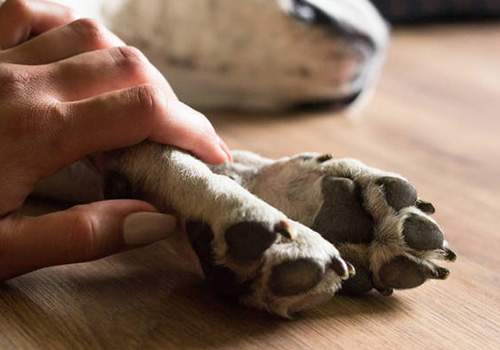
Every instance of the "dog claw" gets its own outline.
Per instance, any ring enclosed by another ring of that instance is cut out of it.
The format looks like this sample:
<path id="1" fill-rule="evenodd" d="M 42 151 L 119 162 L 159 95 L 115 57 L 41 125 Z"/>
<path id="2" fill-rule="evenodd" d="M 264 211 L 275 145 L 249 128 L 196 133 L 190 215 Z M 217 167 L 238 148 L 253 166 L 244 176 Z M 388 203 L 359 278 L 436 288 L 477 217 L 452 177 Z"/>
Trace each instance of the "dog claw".
<path id="1" fill-rule="evenodd" d="M 393 293 L 393 288 L 376 288 L 377 291 L 384 296 L 391 296 Z"/>
<path id="2" fill-rule="evenodd" d="M 429 274 L 429 278 L 434 279 L 444 280 L 448 278 L 450 274 L 450 272 L 448 269 L 440 267 L 436 267 L 435 271 L 430 272 Z"/>
<path id="3" fill-rule="evenodd" d="M 349 275 L 349 278 L 351 278 L 355 276 L 356 275 L 356 271 L 354 266 L 348 262 L 346 262 L 347 267 Z"/>
<path id="4" fill-rule="evenodd" d="M 450 262 L 454 262 L 455 261 L 457 257 L 455 253 L 450 249 L 448 248 L 446 248 L 444 249 L 445 253 L 445 260 Z"/>
<path id="5" fill-rule="evenodd" d="M 274 226 L 274 228 L 275 232 L 279 233 L 285 237 L 291 240 L 295 240 L 297 236 L 297 231 L 295 228 L 291 227 L 289 223 L 286 220 L 282 220 Z"/>
<path id="6" fill-rule="evenodd" d="M 416 202 L 416 207 L 425 213 L 431 215 L 429 214 L 434 214 L 436 210 L 432 203 L 424 201 L 420 199 L 419 198 Z"/>
<path id="7" fill-rule="evenodd" d="M 318 156 L 317 160 L 320 164 L 321 163 L 325 162 L 331 159 L 333 159 L 333 155 L 331 153 L 328 153 Z"/>
<path id="8" fill-rule="evenodd" d="M 334 256 L 330 262 L 329 267 L 333 269 L 340 277 L 343 280 L 347 280 L 350 276 L 350 270 L 347 264 L 342 260 L 338 258 L 335 257 Z M 354 269 L 352 266 L 351 264 L 352 269 Z"/>

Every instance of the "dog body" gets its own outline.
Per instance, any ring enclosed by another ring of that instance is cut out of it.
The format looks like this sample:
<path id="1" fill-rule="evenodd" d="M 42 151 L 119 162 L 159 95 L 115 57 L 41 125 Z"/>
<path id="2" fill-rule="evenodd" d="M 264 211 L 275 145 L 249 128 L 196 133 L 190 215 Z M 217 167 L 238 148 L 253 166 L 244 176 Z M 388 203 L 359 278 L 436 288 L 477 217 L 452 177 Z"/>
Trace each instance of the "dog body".
<path id="1" fill-rule="evenodd" d="M 63 1 L 58 2 L 74 7 L 83 16 L 96 18 L 104 23 L 129 45 L 138 47 L 167 78 L 180 98 L 189 105 L 204 109 L 261 110 L 280 110 L 307 105 L 323 105 L 345 107 L 373 86 L 380 70 L 388 41 L 388 27 L 368 0 L 154 0 L 144 1 L 122 0 Z"/>

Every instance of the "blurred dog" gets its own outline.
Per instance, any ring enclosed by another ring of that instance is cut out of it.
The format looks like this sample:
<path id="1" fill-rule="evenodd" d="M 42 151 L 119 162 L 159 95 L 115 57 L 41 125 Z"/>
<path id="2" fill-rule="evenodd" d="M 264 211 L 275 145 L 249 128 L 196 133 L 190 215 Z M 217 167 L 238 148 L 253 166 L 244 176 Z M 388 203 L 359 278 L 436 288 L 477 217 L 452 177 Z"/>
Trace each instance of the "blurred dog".
<path id="1" fill-rule="evenodd" d="M 368 0 L 151 0 L 145 1 L 123 0 L 60 0 L 59 2 L 73 7 L 84 16 L 99 19 L 129 45 L 138 47 L 167 78 L 182 101 L 194 107 L 205 109 L 218 109 L 275 111 L 305 106 L 343 107 L 350 104 L 373 86 L 379 73 L 388 41 L 388 27 Z"/>

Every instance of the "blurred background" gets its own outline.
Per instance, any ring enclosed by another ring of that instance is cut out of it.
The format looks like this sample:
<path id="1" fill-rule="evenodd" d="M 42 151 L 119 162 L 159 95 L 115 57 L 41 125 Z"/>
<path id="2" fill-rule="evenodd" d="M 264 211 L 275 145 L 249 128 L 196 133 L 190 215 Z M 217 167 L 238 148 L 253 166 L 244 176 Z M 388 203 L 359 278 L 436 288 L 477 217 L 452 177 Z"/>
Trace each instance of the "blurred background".
<path id="1" fill-rule="evenodd" d="M 495 19 L 500 17 L 500 0 L 371 0 L 381 13 L 387 19 L 392 23 L 418 23 L 443 20 L 448 21 L 485 19 Z"/>

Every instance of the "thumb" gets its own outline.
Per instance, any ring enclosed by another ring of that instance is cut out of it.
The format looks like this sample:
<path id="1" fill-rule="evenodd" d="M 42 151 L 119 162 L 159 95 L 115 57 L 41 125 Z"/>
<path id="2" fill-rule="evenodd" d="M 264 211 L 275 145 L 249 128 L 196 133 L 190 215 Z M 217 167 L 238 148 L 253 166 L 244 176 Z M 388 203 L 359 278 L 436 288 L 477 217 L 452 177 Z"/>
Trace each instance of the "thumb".
<path id="1" fill-rule="evenodd" d="M 176 220 L 173 216 L 157 213 L 156 209 L 148 203 L 132 200 L 111 200 L 76 206 L 66 210 L 37 217 L 29 217 L 18 214 L 12 214 L 0 220 L 0 281 L 44 267 L 62 264 L 81 262 L 93 260 L 128 249 L 149 244 L 176 233 Z"/>

